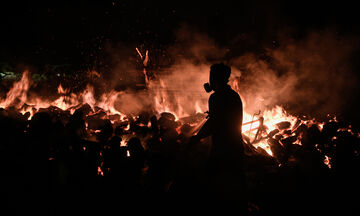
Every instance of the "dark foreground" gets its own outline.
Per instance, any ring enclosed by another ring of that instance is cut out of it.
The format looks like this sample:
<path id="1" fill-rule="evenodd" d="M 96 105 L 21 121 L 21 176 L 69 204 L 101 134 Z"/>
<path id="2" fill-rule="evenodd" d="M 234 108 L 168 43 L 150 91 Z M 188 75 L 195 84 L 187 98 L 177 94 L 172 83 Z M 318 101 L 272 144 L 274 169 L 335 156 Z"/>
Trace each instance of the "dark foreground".
<path id="1" fill-rule="evenodd" d="M 0 109 L 0 161 L 1 171 L 0 180 L 2 201 L 1 211 L 10 213 L 1 215 L 27 215 L 33 213 L 40 215 L 82 215 L 93 213 L 116 215 L 135 212 L 176 214 L 180 212 L 189 213 L 208 213 L 214 210 L 220 210 L 224 213 L 231 211 L 237 214 L 256 215 L 310 213 L 320 213 L 325 214 L 340 211 L 342 215 L 358 215 L 360 156 L 359 136 L 355 133 L 342 128 L 342 123 L 332 121 L 325 124 L 321 131 L 316 125 L 300 125 L 296 132 L 296 137 L 301 135 L 302 145 L 294 144 L 294 137 L 285 139 L 279 134 L 266 138 L 274 154 L 273 158 L 261 149 L 254 150 L 248 146 L 243 172 L 242 192 L 237 196 L 230 192 L 214 196 L 214 185 L 210 187 L 205 172 L 208 152 L 211 145 L 207 139 L 195 146 L 188 146 L 189 132 L 192 128 L 191 122 L 199 119 L 188 119 L 180 123 L 170 113 L 163 113 L 159 118 L 145 114 L 126 123 L 113 123 L 98 111 L 98 115 L 89 116 L 89 107 L 83 105 L 74 114 L 54 108 L 45 109 L 34 115 L 30 121 L 23 115 L 11 109 Z M 218 188 L 231 183 L 227 177 L 219 180 Z M 119 146 L 122 139 L 126 140 L 127 146 Z M 325 155 L 329 158 L 329 166 L 324 163 Z"/>

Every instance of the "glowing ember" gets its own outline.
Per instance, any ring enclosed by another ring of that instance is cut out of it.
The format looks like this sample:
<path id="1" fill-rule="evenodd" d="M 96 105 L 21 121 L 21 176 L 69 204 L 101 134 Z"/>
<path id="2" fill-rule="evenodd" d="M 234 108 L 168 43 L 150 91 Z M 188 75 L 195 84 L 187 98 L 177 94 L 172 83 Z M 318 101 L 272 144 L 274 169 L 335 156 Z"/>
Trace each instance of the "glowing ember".
<path id="1" fill-rule="evenodd" d="M 330 159 L 332 158 L 329 158 L 329 157 L 325 155 L 324 164 L 325 164 L 330 168 L 331 168 Z"/>
<path id="2" fill-rule="evenodd" d="M 98 175 L 104 176 L 104 174 L 100 166 L 98 166 Z"/>

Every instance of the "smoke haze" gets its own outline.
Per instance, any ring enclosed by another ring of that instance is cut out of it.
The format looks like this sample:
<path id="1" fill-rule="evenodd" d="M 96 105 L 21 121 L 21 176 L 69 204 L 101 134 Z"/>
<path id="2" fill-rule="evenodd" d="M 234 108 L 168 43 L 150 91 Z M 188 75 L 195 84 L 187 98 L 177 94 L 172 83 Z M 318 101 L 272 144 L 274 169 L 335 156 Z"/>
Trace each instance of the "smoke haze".
<path id="1" fill-rule="evenodd" d="M 187 26 L 182 28 L 175 32 L 178 37 L 177 43 L 168 50 L 175 59 L 175 64 L 167 70 L 170 72 L 163 76 L 159 74 L 158 78 L 162 80 L 166 87 L 172 90 L 172 98 L 177 98 L 182 107 L 191 107 L 195 100 L 200 100 L 202 109 L 207 109 L 207 99 L 209 95 L 205 94 L 202 88 L 203 83 L 208 81 L 209 68 L 212 63 L 224 61 L 232 67 L 232 73 L 230 83 L 240 94 L 245 105 L 245 110 L 249 113 L 254 113 L 260 110 L 272 108 L 277 105 L 283 106 L 295 113 L 313 116 L 332 114 L 342 114 L 349 104 L 356 101 L 359 88 L 358 84 L 359 80 L 353 62 L 358 50 L 358 44 L 354 43 L 355 39 L 347 36 L 339 36 L 332 30 L 310 33 L 304 37 L 296 40 L 281 34 L 277 40 L 279 45 L 275 47 L 264 47 L 261 55 L 255 52 L 247 52 L 237 56 L 229 56 L 232 47 L 220 47 L 208 36 L 195 31 Z"/>

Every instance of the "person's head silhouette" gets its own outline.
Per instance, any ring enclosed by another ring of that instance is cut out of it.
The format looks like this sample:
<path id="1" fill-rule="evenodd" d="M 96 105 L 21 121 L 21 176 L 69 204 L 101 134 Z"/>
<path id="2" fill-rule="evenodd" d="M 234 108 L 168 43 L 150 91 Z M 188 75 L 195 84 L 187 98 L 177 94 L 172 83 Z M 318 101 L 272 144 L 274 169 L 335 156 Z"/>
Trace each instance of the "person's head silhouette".
<path id="1" fill-rule="evenodd" d="M 210 83 L 208 83 L 204 84 L 204 87 L 207 92 L 209 92 L 213 90 L 216 91 L 223 88 L 223 87 L 227 85 L 231 72 L 231 68 L 223 63 L 219 63 L 211 65 L 210 70 L 210 77 L 209 79 Z"/>

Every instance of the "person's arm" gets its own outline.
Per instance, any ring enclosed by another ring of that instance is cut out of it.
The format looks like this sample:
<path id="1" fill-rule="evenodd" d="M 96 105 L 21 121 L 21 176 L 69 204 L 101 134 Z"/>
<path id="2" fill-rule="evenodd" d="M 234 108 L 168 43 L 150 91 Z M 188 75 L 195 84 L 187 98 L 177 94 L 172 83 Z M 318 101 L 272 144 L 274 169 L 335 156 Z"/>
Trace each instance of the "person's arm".
<path id="1" fill-rule="evenodd" d="M 201 139 L 211 135 L 211 119 L 208 119 L 200 129 L 198 133 L 190 138 L 190 142 L 189 140 L 190 145 L 193 145 L 200 142 Z"/>
<path id="2" fill-rule="evenodd" d="M 196 135 L 192 137 L 198 141 L 201 139 L 209 136 L 212 135 L 213 131 L 214 122 L 213 121 L 214 116 L 212 115 L 214 111 L 214 98 L 212 94 L 209 99 L 209 115 L 207 120 Z"/>
<path id="3" fill-rule="evenodd" d="M 199 138 L 197 139 L 201 139 L 211 135 L 211 130 L 212 120 L 210 117 L 201 128 L 197 134 L 195 135 Z"/>

